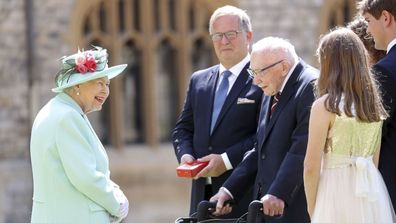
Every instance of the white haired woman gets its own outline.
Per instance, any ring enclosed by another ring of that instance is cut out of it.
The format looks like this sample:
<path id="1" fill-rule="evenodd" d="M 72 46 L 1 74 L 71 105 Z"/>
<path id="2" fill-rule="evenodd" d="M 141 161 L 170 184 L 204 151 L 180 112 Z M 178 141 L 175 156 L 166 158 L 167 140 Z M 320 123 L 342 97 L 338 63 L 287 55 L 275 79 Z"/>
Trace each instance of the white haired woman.
<path id="1" fill-rule="evenodd" d="M 109 163 L 105 149 L 93 129 L 86 115 L 91 112 L 101 110 L 103 104 L 109 95 L 109 86 L 110 80 L 119 74 L 126 68 L 125 64 L 111 67 L 107 66 L 107 50 L 96 46 L 94 49 L 77 53 L 63 58 L 61 68 L 56 77 L 56 87 L 52 91 L 58 93 L 39 112 L 36 117 L 32 128 L 30 149 L 34 184 L 33 203 L 31 223 L 38 223 L 100 223 L 119 222 L 128 215 L 129 202 L 117 184 L 110 179 Z"/>

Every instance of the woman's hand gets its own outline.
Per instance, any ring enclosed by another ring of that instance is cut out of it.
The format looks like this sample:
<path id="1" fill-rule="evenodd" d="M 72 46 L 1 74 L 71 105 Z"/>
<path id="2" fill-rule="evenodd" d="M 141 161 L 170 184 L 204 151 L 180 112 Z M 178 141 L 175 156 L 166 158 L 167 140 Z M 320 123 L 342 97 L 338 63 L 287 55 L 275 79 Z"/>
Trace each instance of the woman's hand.
<path id="1" fill-rule="evenodd" d="M 119 220 L 118 222 L 125 218 L 128 214 L 129 210 L 129 202 L 127 198 L 124 194 L 119 188 L 115 188 L 115 195 L 118 202 L 120 203 L 120 207 L 119 212 L 117 215 L 117 220 Z M 117 222 L 116 220 L 115 222 Z"/>

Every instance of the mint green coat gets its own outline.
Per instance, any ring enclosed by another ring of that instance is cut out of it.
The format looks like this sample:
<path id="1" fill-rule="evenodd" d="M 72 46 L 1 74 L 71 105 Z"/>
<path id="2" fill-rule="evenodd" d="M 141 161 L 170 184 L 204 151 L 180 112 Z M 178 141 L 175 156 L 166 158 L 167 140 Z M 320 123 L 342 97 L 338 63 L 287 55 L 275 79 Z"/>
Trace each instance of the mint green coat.
<path id="1" fill-rule="evenodd" d="M 114 191 L 119 188 L 110 178 L 108 158 L 105 150 L 81 108 L 71 97 L 64 93 L 60 93 L 44 106 L 37 115 L 32 128 L 31 143 L 30 147 L 33 177 L 34 192 L 31 223 L 110 223 L 109 215 L 117 215 L 121 205 L 117 202 Z"/>

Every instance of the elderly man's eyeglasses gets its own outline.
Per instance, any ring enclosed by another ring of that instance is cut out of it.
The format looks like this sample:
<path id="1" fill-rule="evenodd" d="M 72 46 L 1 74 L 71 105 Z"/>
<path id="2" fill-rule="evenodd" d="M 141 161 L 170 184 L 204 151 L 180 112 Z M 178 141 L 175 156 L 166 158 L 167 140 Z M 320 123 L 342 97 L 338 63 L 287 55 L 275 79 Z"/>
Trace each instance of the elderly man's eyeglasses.
<path id="1" fill-rule="evenodd" d="M 238 34 L 239 33 L 242 31 L 227 31 L 229 32 L 220 33 L 222 32 L 212 34 L 210 35 L 212 40 L 216 42 L 221 41 L 224 35 L 226 38 L 226 39 L 230 41 L 236 39 Z"/>
<path id="2" fill-rule="evenodd" d="M 252 75 L 253 79 L 255 77 L 266 70 L 267 70 L 275 66 L 283 61 L 283 60 L 283 59 L 276 62 L 261 69 L 258 69 L 254 70 L 250 68 L 247 69 L 247 70 L 251 77 Z"/>

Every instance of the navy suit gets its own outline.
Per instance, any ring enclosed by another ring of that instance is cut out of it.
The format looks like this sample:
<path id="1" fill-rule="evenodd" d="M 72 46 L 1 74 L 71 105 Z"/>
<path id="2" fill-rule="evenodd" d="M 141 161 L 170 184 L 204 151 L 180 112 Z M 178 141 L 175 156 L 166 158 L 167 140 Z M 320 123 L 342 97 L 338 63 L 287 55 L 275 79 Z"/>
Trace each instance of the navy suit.
<path id="1" fill-rule="evenodd" d="M 380 88 L 382 92 L 384 105 L 390 116 L 384 123 L 383 126 L 382 138 L 380 154 L 379 169 L 383 177 L 392 201 L 393 207 L 396 207 L 396 113 L 396 45 L 391 48 L 391 49 L 386 56 L 373 66 L 373 69 L 380 84 Z"/>
<path id="2" fill-rule="evenodd" d="M 310 221 L 307 210 L 305 194 L 303 186 L 303 164 L 307 146 L 308 136 L 308 125 L 311 106 L 314 100 L 313 87 L 313 82 L 318 76 L 318 70 L 300 61 L 287 81 L 278 102 L 276 108 L 270 119 L 270 110 L 272 97 L 266 96 L 263 98 L 259 128 L 257 132 L 257 143 L 254 148 L 240 164 L 229 178 L 224 185 L 233 195 L 237 201 L 243 194 L 245 188 L 248 188 L 254 181 L 254 199 L 259 199 L 266 194 L 271 194 L 283 200 L 286 205 L 284 212 L 283 217 L 279 219 L 268 219 L 262 222 L 306 223 Z"/>
<path id="3" fill-rule="evenodd" d="M 247 64 L 239 75 L 227 96 L 211 135 L 210 130 L 212 113 L 216 84 L 219 79 L 219 65 L 195 72 L 191 78 L 183 109 L 172 135 L 175 152 L 179 163 L 181 158 L 185 154 L 189 154 L 196 158 L 200 158 L 213 153 L 220 154 L 226 152 L 233 167 L 236 167 L 241 161 L 245 153 L 253 147 L 255 140 L 255 134 L 257 127 L 258 119 L 260 112 L 260 104 L 262 97 L 262 90 L 256 86 L 252 84 L 253 81 L 246 70 L 250 64 Z M 193 180 L 191 195 L 190 214 L 195 213 L 198 202 L 211 197 L 204 197 L 206 178 L 201 178 L 197 180 Z M 238 217 L 247 211 L 248 204 L 251 200 L 251 192 L 244 197 L 230 217 Z M 213 194 L 217 192 L 232 171 L 228 171 L 218 177 L 212 177 L 212 188 Z"/>

